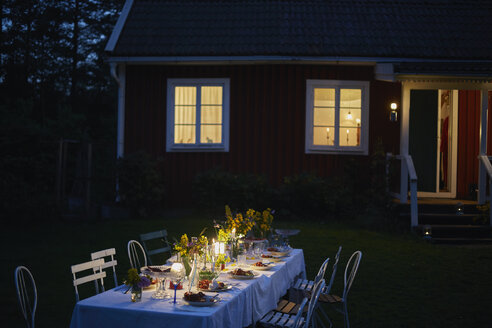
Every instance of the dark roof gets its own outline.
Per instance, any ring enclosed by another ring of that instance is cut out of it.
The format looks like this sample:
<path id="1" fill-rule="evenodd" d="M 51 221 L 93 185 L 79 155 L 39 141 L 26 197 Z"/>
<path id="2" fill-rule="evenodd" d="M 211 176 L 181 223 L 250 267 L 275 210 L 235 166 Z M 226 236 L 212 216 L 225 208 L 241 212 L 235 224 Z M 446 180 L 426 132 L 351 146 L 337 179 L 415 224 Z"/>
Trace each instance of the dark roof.
<path id="1" fill-rule="evenodd" d="M 394 67 L 395 73 L 399 75 L 413 74 L 413 73 L 417 72 L 421 75 L 440 76 L 457 76 L 457 75 L 465 77 L 492 77 L 492 62 L 448 62 L 406 62 L 396 63 Z"/>
<path id="2" fill-rule="evenodd" d="M 492 60 L 492 0 L 288 0 L 215 0 L 135 0 L 111 56 L 294 56 L 393 57 L 432 59 L 469 59 Z"/>

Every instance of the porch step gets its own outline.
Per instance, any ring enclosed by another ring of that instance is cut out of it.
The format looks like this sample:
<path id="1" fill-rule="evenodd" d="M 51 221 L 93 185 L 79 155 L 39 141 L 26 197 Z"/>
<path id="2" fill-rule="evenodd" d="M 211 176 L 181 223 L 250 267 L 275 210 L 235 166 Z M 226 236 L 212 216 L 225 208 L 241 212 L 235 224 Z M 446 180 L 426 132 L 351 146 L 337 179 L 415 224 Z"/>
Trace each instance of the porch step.
<path id="1" fill-rule="evenodd" d="M 432 238 L 429 240 L 433 243 L 440 244 L 492 244 L 492 238 L 475 238 L 453 237 L 449 237 L 447 238 Z"/>
<path id="2" fill-rule="evenodd" d="M 416 229 L 425 239 L 424 233 L 424 229 L 431 229 L 431 235 L 427 238 L 431 241 L 435 243 L 492 243 L 492 229 L 490 226 L 482 225 L 449 225 L 439 224 L 429 225 L 419 224 Z"/>
<path id="3" fill-rule="evenodd" d="M 462 204 L 458 200 L 453 203 L 444 204 L 442 203 L 418 203 L 418 226 L 414 228 L 418 234 L 423 236 L 424 227 L 431 229 L 431 235 L 428 239 L 434 243 L 476 244 L 485 243 L 492 243 L 492 230 L 489 224 L 489 219 L 488 214 L 482 212 L 476 204 Z M 410 207 L 407 203 L 406 206 L 400 207 L 400 216 L 410 219 Z"/>
<path id="4" fill-rule="evenodd" d="M 431 224 L 452 225 L 472 225 L 480 222 L 479 214 L 460 214 L 462 215 L 457 214 L 437 213 L 419 213 L 419 224 L 428 224 L 433 225 Z"/>

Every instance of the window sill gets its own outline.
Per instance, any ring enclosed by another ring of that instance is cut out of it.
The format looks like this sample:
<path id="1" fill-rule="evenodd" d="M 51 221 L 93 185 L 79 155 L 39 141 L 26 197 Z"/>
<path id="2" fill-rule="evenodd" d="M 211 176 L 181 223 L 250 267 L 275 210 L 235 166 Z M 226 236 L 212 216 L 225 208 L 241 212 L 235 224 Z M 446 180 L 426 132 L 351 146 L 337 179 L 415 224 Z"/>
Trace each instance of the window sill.
<path id="1" fill-rule="evenodd" d="M 368 150 L 359 148 L 355 149 L 322 149 L 318 148 L 316 149 L 306 149 L 305 153 L 308 154 L 321 154 L 340 155 L 368 155 Z"/>
<path id="2" fill-rule="evenodd" d="M 227 147 L 222 146 L 218 146 L 212 147 L 211 146 L 207 147 L 202 147 L 192 146 L 188 147 L 184 146 L 174 146 L 167 149 L 165 150 L 168 152 L 227 152 L 229 151 Z"/>

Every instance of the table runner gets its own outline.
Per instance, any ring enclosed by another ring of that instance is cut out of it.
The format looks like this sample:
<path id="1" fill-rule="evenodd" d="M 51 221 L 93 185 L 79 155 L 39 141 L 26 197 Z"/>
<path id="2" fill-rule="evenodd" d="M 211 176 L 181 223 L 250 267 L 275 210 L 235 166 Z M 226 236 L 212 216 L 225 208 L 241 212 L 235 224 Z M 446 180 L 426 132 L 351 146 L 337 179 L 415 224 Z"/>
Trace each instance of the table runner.
<path id="1" fill-rule="evenodd" d="M 177 298 L 183 303 L 177 306 L 170 304 L 170 299 L 160 300 L 155 300 L 151 298 L 153 291 L 143 291 L 142 302 L 132 303 L 129 295 L 113 289 L 78 302 L 75 306 L 72 316 L 70 327 L 75 328 L 102 327 L 153 327 L 166 327 L 177 328 L 190 327 L 197 328 L 242 327 L 250 325 L 258 320 L 271 309 L 275 308 L 279 298 L 286 293 L 296 277 L 305 275 L 305 266 L 303 253 L 302 249 L 294 249 L 285 261 L 276 263 L 275 267 L 267 271 L 255 271 L 261 275 L 254 279 L 246 280 L 238 280 L 229 278 L 227 273 L 222 273 L 219 279 L 234 286 L 231 291 L 220 293 L 221 302 L 211 307 L 193 307 L 185 304 L 182 300 L 184 290 L 178 291 Z"/>

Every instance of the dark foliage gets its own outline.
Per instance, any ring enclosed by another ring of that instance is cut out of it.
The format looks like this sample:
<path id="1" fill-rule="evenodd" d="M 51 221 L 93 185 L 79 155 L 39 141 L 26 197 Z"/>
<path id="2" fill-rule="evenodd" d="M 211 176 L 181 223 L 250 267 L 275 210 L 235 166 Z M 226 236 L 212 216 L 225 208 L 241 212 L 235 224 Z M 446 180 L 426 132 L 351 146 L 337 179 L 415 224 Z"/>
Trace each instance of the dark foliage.
<path id="1" fill-rule="evenodd" d="M 266 177 L 250 174 L 234 174 L 220 168 L 216 168 L 197 175 L 193 182 L 193 196 L 197 205 L 202 208 L 219 209 L 223 209 L 224 204 L 228 204 L 233 208 L 247 208 L 251 207 L 258 208 L 268 207 L 268 203 L 271 191 L 268 183 Z"/>
<path id="2" fill-rule="evenodd" d="M 118 174 L 119 192 L 122 205 L 127 206 L 132 212 L 133 216 L 138 217 L 143 217 L 147 216 L 154 210 L 162 206 L 165 192 L 163 178 L 160 172 L 157 168 L 157 161 L 152 160 L 150 156 L 143 152 L 138 152 L 130 154 L 119 160 L 117 170 Z"/>
<path id="3" fill-rule="evenodd" d="M 202 208 L 218 209 L 228 204 L 233 208 L 245 209 L 250 208 L 263 208 L 270 207 L 276 209 L 276 216 L 285 219 L 311 219 L 319 221 L 335 220 L 340 218 L 351 219 L 362 218 L 364 224 L 375 225 L 385 224 L 386 217 L 391 216 L 390 205 L 390 199 L 386 189 L 386 177 L 385 173 L 386 163 L 383 151 L 376 146 L 377 150 L 371 158 L 369 168 L 364 162 L 349 159 L 342 173 L 328 177 L 321 177 L 314 173 L 303 173 L 296 175 L 285 177 L 282 184 L 275 188 L 269 185 L 264 177 L 246 174 L 236 174 L 217 168 L 201 173 L 194 178 L 193 189 L 195 203 Z"/>
<path id="4" fill-rule="evenodd" d="M 107 178 L 115 175 L 107 173 L 114 167 L 115 149 L 114 145 L 115 125 L 115 83 L 111 81 L 108 64 L 104 62 L 104 47 L 124 1 L 120 0 L 101 1 L 97 0 L 82 1 L 40 0 L 19 1 L 5 0 L 0 3 L 2 19 L 2 60 L 0 70 L 0 149 L 2 156 L 0 160 L 0 189 L 3 207 L 8 215 L 15 213 L 16 217 L 37 219 L 58 217 L 64 204 L 55 204 L 56 193 L 55 184 L 57 172 L 58 149 L 59 139 L 69 139 L 93 145 L 93 181 L 92 186 L 93 203 L 102 202 L 103 198 L 112 196 L 110 189 L 114 189 L 114 179 L 109 186 Z M 67 169 L 73 171 L 78 164 L 76 158 L 68 156 Z M 69 194 L 73 182 L 66 185 Z M 68 175 L 67 180 L 75 178 Z"/>

